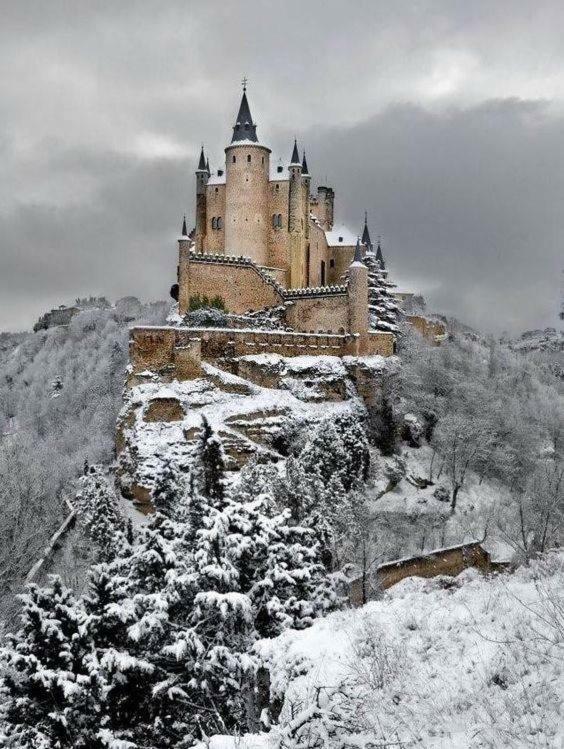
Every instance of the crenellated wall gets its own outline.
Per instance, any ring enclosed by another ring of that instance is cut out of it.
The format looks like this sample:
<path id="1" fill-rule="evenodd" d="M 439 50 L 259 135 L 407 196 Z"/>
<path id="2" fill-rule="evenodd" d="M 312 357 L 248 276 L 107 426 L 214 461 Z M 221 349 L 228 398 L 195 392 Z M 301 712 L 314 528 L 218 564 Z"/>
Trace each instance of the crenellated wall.
<path id="1" fill-rule="evenodd" d="M 130 358 L 132 369 L 130 384 L 146 372 L 156 373 L 180 380 L 191 379 L 201 375 L 201 361 L 227 360 L 252 354 L 275 353 L 285 357 L 330 355 L 337 356 L 368 356 L 372 355 L 391 356 L 394 352 L 394 336 L 390 333 L 369 333 L 365 335 L 313 334 L 294 332 L 264 331 L 237 329 L 204 329 L 177 327 L 137 327 L 130 330 Z"/>

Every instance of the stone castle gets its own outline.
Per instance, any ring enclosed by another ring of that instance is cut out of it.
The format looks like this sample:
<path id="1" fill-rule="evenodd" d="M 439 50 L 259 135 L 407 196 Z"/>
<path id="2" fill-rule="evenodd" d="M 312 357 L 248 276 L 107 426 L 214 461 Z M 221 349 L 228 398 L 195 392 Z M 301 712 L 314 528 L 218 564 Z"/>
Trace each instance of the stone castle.
<path id="1" fill-rule="evenodd" d="M 395 333 L 370 329 L 368 297 L 368 270 L 363 261 L 366 251 L 374 252 L 365 218 L 362 239 L 343 227 L 334 227 L 334 190 L 320 185 L 314 195 L 305 153 L 300 154 L 295 141 L 289 162 L 273 159 L 271 149 L 259 141 L 245 86 L 230 143 L 225 149 L 225 166 L 212 175 L 203 146 L 196 171 L 195 228 L 188 234 L 185 217 L 179 242 L 178 279 L 171 292 L 178 303 L 178 323 L 202 297 L 219 298 L 228 313 L 247 317 L 244 329 L 234 324 L 231 329 L 191 328 L 185 324 L 160 328 L 133 329 L 131 357 L 134 373 L 167 369 L 182 378 L 197 376 L 201 359 L 211 361 L 261 352 L 295 356 L 304 354 L 361 355 L 392 355 L 396 349 Z M 252 322 L 258 315 L 276 310 L 280 324 L 276 330 L 265 330 Z M 380 247 L 376 256 L 384 267 Z"/>

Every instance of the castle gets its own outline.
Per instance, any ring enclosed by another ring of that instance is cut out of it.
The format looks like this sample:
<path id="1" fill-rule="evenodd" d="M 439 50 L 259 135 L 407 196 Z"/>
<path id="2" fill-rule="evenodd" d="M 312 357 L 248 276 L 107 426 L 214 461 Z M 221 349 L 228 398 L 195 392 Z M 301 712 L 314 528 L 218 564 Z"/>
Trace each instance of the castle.
<path id="1" fill-rule="evenodd" d="M 357 237 L 344 228 L 334 229 L 334 192 L 331 187 L 319 186 L 315 195 L 311 194 L 311 179 L 305 153 L 300 157 L 296 141 L 289 162 L 273 159 L 270 148 L 259 141 L 244 86 L 243 93 L 230 144 L 225 149 L 225 166 L 212 175 L 202 146 L 196 177 L 196 222 L 194 240 L 196 252 L 247 256 L 285 288 L 322 287 L 339 284 L 353 258 Z"/>
<path id="2" fill-rule="evenodd" d="M 394 332 L 371 329 L 368 298 L 368 269 L 364 263 L 365 253 L 373 251 L 366 219 L 362 240 L 344 228 L 334 228 L 334 190 L 321 185 L 313 195 L 305 152 L 301 158 L 295 141 L 289 163 L 273 159 L 270 148 L 259 142 L 244 84 L 243 93 L 230 144 L 225 149 L 225 167 L 212 175 L 203 147 L 196 172 L 195 228 L 188 234 L 185 218 L 178 243 L 179 255 L 176 283 L 171 291 L 178 304 L 178 325 L 159 328 L 135 328 L 131 335 L 131 358 L 134 375 L 157 370 L 182 379 L 199 376 L 201 361 L 230 361 L 235 357 L 258 353 L 276 353 L 287 356 L 331 354 L 337 356 L 393 355 L 396 345 Z M 227 312 L 245 318 L 244 330 L 233 322 L 229 329 L 189 328 L 185 316 L 203 297 L 220 299 Z M 272 312 L 276 310 L 280 325 L 268 331 L 253 323 L 257 314 Z M 379 248 L 377 257 L 383 268 L 383 259 Z"/>

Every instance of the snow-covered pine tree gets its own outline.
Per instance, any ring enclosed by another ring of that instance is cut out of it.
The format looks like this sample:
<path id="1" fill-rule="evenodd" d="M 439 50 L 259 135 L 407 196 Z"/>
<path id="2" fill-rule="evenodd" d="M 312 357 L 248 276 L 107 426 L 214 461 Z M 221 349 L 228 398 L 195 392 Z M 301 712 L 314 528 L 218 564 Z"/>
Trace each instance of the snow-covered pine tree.
<path id="1" fill-rule="evenodd" d="M 399 324 L 402 316 L 401 311 L 393 295 L 394 284 L 389 281 L 388 273 L 383 264 L 383 260 L 378 260 L 378 250 L 375 254 L 370 248 L 362 259 L 368 270 L 368 292 L 370 327 L 375 330 L 397 333 Z M 378 243 L 378 249 L 381 253 L 380 243 Z"/>
<path id="2" fill-rule="evenodd" d="M 225 456 L 221 440 L 213 430 L 207 419 L 202 417 L 202 429 L 198 445 L 198 460 L 200 472 L 200 489 L 204 496 L 219 506 L 223 500 L 225 492 L 224 482 L 225 462 Z"/>
<path id="3" fill-rule="evenodd" d="M 97 696 L 100 686 L 95 673 L 90 672 L 87 662 L 90 646 L 89 638 L 83 627 L 85 616 L 82 606 L 64 586 L 59 578 L 52 578 L 50 587 L 40 588 L 32 585 L 22 597 L 21 630 L 15 635 L 9 635 L 0 651 L 0 662 L 3 674 L 0 693 L 2 727 L 0 732 L 4 734 L 4 746 L 21 747 L 58 747 L 83 749 L 103 747 L 96 737 L 99 729 L 99 717 L 97 709 Z"/>
<path id="4" fill-rule="evenodd" d="M 180 503 L 182 492 L 182 482 L 180 474 L 169 458 L 165 458 L 155 480 L 151 496 L 154 509 L 159 512 L 173 519 L 177 518 L 180 508 Z"/>
<path id="5" fill-rule="evenodd" d="M 124 533 L 126 529 L 125 520 L 121 511 L 114 491 L 105 475 L 102 466 L 91 466 L 86 474 L 79 479 L 77 492 L 74 504 L 78 514 L 79 520 L 85 531 L 94 543 L 96 548 L 95 558 L 99 561 L 111 561 L 126 542 Z"/>

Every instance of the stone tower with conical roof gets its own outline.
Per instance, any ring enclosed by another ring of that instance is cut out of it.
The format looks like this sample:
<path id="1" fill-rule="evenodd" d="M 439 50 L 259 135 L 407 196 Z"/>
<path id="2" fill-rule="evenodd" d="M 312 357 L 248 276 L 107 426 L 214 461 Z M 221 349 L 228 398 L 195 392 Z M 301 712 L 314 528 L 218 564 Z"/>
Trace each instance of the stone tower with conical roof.
<path id="1" fill-rule="evenodd" d="M 225 254 L 249 256 L 258 266 L 268 266 L 269 204 L 269 187 L 270 149 L 259 143 L 256 130 L 256 125 L 253 121 L 246 93 L 246 84 L 244 84 L 242 98 L 234 128 L 231 143 L 225 150 L 226 161 L 225 174 L 225 215 L 219 219 L 224 223 L 224 244 Z"/>
<path id="2" fill-rule="evenodd" d="M 196 173 L 196 216 L 195 247 L 197 252 L 202 252 L 203 250 L 207 225 L 206 198 L 206 188 L 209 177 L 209 173 L 205 157 L 203 144 L 202 146 L 198 166 Z"/>

